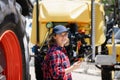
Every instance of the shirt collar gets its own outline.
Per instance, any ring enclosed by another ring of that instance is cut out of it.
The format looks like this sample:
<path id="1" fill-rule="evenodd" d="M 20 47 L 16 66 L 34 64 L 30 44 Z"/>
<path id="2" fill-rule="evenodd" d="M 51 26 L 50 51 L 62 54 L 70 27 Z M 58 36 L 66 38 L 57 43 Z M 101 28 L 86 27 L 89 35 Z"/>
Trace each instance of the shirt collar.
<path id="1" fill-rule="evenodd" d="M 59 50 L 60 50 L 65 53 L 66 53 L 66 51 L 65 47 L 62 47 L 56 44 L 53 46 L 55 47 Z"/>

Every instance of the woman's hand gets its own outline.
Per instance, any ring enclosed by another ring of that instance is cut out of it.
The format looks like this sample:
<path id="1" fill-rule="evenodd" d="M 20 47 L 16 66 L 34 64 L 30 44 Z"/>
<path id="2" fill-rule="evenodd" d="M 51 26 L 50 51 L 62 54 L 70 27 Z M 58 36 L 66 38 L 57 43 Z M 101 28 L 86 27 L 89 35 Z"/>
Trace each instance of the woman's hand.
<path id="1" fill-rule="evenodd" d="M 65 72 L 66 74 L 72 72 L 74 70 L 79 68 L 82 61 L 78 61 L 76 62 L 71 66 L 69 68 L 65 69 Z"/>
<path id="2" fill-rule="evenodd" d="M 79 68 L 81 64 L 82 61 L 78 61 L 76 62 L 72 65 L 73 69 L 74 70 Z"/>

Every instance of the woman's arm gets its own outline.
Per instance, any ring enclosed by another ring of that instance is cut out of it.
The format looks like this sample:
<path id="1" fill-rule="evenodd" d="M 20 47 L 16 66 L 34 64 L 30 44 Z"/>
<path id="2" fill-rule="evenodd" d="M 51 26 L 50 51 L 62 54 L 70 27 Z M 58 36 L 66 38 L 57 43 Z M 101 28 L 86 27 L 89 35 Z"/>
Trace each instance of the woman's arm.
<path id="1" fill-rule="evenodd" d="M 76 62 L 71 66 L 69 68 L 65 69 L 65 72 L 66 74 L 72 72 L 74 70 L 79 68 L 81 63 L 81 61 L 78 61 Z"/>

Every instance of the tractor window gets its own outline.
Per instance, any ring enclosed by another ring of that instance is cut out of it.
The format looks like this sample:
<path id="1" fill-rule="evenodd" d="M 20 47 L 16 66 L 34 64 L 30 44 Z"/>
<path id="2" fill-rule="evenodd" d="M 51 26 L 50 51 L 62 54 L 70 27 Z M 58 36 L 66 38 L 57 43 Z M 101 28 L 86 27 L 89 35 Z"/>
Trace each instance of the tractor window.
<path id="1" fill-rule="evenodd" d="M 115 36 L 114 37 L 115 39 L 115 43 L 120 44 L 120 28 L 118 27 L 114 27 L 114 32 Z M 112 39 L 109 39 L 107 43 L 109 44 L 110 43 L 111 44 L 112 43 Z"/>
<path id="2" fill-rule="evenodd" d="M 119 28 L 115 34 L 115 39 L 119 39 L 120 41 L 120 30 Z"/>

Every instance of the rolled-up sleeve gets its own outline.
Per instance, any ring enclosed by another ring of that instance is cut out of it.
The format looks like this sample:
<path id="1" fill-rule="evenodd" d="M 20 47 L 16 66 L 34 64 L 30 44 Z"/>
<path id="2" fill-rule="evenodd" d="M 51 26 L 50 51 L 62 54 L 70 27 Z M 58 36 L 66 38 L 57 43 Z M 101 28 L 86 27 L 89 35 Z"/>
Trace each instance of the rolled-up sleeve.
<path id="1" fill-rule="evenodd" d="M 50 55 L 50 60 L 49 61 L 50 65 L 49 63 L 50 67 L 50 72 L 54 80 L 55 79 L 62 79 L 65 75 L 65 70 L 62 66 L 61 59 L 60 51 L 58 50 L 59 51 L 55 51 L 51 54 L 53 55 Z"/>

